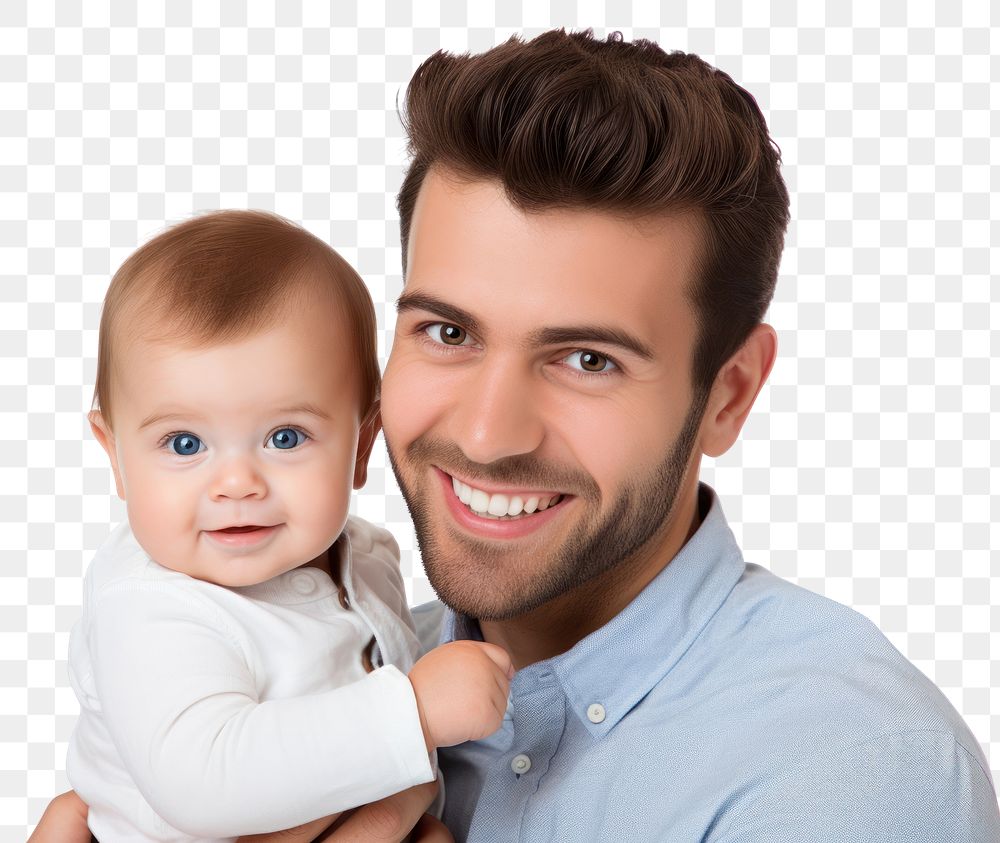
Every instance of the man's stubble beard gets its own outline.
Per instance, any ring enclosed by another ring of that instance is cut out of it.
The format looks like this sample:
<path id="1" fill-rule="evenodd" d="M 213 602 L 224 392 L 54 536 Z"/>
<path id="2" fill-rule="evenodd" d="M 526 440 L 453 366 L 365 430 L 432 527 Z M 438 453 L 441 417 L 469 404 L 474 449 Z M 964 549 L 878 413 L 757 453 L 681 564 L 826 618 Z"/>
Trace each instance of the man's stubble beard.
<path id="1" fill-rule="evenodd" d="M 410 484 L 387 440 L 387 450 L 391 464 L 414 523 L 423 562 L 429 581 L 440 599 L 456 612 L 479 620 L 504 621 L 527 613 L 638 557 L 647 544 L 654 540 L 670 519 L 686 477 L 688 464 L 708 398 L 707 389 L 696 395 L 681 430 L 667 454 L 653 470 L 625 484 L 606 515 L 591 530 L 575 532 L 543 567 L 513 558 L 497 541 L 478 540 L 447 527 L 451 542 L 459 547 L 449 557 L 436 538 L 428 495 L 424 487 L 430 464 L 465 474 L 467 479 L 484 478 L 514 486 L 582 490 L 574 504 L 586 501 L 589 509 L 576 519 L 583 526 L 598 518 L 600 491 L 590 475 L 548 468 L 527 454 L 506 458 L 487 465 L 471 463 L 455 444 L 420 437 L 407 448 L 407 462 L 425 476 L 423 482 Z"/>

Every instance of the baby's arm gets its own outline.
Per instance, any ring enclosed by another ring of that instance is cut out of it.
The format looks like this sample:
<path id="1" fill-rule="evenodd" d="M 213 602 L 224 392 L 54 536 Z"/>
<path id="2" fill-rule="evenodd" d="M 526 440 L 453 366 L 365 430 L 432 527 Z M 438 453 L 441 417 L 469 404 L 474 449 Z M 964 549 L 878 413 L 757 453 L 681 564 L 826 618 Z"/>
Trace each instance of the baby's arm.
<path id="1" fill-rule="evenodd" d="M 415 664 L 409 676 L 414 688 L 428 750 L 484 737 L 497 730 L 505 713 L 509 684 L 513 670 L 508 654 L 501 647 L 472 641 L 460 641 L 446 644 L 431 651 Z M 444 826 L 432 816 L 421 818 L 436 793 L 436 782 L 414 787 L 361 807 L 338 823 L 336 829 L 320 838 L 315 837 L 335 822 L 337 817 L 328 817 L 282 832 L 241 838 L 239 843 L 307 843 L 315 838 L 332 843 L 355 841 L 396 843 L 405 838 L 414 843 L 444 843 L 453 839 Z M 409 831 L 419 819 L 419 825 L 408 838 Z"/>
<path id="2" fill-rule="evenodd" d="M 207 837 L 226 836 L 281 829 L 380 798 L 433 778 L 412 685 L 395 667 L 381 668 L 360 681 L 329 692 L 295 698 L 260 701 L 237 635 L 210 603 L 142 583 L 103 594 L 95 611 L 88 642 L 94 665 L 94 677 L 105 720 L 124 764 L 148 803 L 170 824 L 186 832 Z"/>

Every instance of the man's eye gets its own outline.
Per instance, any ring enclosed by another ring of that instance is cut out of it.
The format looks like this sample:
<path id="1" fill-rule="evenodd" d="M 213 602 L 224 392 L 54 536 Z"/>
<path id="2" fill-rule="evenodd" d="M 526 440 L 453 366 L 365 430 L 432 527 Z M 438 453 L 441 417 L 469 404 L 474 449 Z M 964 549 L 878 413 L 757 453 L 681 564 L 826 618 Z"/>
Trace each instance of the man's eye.
<path id="1" fill-rule="evenodd" d="M 296 447 L 306 440 L 306 435 L 302 432 L 294 428 L 283 428 L 276 431 L 270 436 L 268 441 L 274 447 L 280 449 L 292 449 Z"/>
<path id="2" fill-rule="evenodd" d="M 178 433 L 169 437 L 165 444 L 172 452 L 178 455 L 187 456 L 195 454 L 201 451 L 204 447 L 202 442 L 198 437 L 191 434 L 183 433 Z"/>
<path id="3" fill-rule="evenodd" d="M 442 344 L 453 346 L 460 346 L 466 344 L 468 337 L 467 333 L 462 327 L 447 323 L 435 323 L 427 326 L 424 330 L 426 334 L 433 340 Z"/>
<path id="4" fill-rule="evenodd" d="M 563 360 L 572 368 L 579 371 L 594 373 L 600 373 L 610 371 L 617 368 L 616 364 L 606 356 L 590 350 L 581 350 L 570 354 Z"/>

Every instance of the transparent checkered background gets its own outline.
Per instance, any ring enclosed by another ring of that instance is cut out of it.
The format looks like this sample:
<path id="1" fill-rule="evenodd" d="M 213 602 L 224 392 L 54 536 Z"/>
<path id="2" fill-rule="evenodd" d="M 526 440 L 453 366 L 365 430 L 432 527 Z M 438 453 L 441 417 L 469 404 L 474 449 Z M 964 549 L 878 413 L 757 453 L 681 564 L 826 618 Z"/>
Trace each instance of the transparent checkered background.
<path id="1" fill-rule="evenodd" d="M 997 35 L 989 2 L 711 2 L 573 2 L 479 4 L 394 2 L 244 4 L 240 2 L 95 3 L 7 0 L 0 5 L 0 617 L 0 841 L 23 840 L 50 797 L 65 788 L 64 755 L 77 708 L 66 678 L 67 637 L 79 612 L 81 575 L 93 550 L 123 514 L 102 453 L 84 424 L 93 385 L 100 304 L 112 272 L 141 241 L 196 210 L 224 207 L 266 207 L 303 223 L 342 252 L 369 282 L 379 312 L 383 360 L 391 341 L 394 300 L 402 287 L 394 196 L 404 170 L 404 142 L 394 106 L 415 66 L 437 48 L 481 51 L 520 31 L 530 36 L 553 26 L 614 30 L 703 55 L 755 94 L 783 151 L 793 216 L 771 321 L 779 331 L 780 357 L 737 446 L 702 471 L 717 490 L 748 559 L 860 610 L 943 689 L 983 744 L 1000 781 L 1000 627 L 998 541 L 1000 458 L 997 366 L 1000 299 L 993 277 L 998 229 L 989 212 L 997 183 Z M 380 448 L 354 510 L 396 533 L 413 601 L 430 598 L 404 504 Z"/>

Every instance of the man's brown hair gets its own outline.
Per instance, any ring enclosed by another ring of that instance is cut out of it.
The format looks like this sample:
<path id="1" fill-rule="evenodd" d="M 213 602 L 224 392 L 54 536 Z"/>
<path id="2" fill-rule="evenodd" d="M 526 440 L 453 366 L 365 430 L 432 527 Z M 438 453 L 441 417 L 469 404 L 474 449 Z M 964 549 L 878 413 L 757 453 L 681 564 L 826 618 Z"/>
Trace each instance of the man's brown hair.
<path id="1" fill-rule="evenodd" d="M 343 317 L 339 324 L 330 324 L 330 331 L 349 329 L 360 378 L 360 416 L 363 422 L 376 405 L 380 384 L 376 337 L 376 319 L 371 297 L 358 273 L 331 247 L 301 227 L 277 215 L 261 211 L 224 210 L 202 214 L 167 229 L 134 252 L 114 275 L 105 298 L 99 333 L 98 360 L 94 401 L 108 424 L 112 425 L 112 385 L 123 342 L 129 337 L 178 340 L 198 346 L 238 340 L 271 326 L 291 296 L 313 291 L 329 296 Z"/>
<path id="2" fill-rule="evenodd" d="M 780 156 L 755 99 L 728 76 L 692 54 L 668 53 L 651 41 L 624 42 L 618 32 L 601 41 L 589 31 L 568 33 L 560 28 L 526 42 L 516 37 L 480 55 L 454 55 L 439 50 L 420 65 L 407 89 L 402 117 L 408 135 L 411 163 L 398 195 L 404 274 L 411 219 L 421 184 L 431 166 L 440 166 L 465 179 L 499 181 L 511 203 L 527 211 L 565 208 L 592 209 L 639 219 L 660 214 L 693 213 L 700 222 L 704 241 L 697 276 L 689 292 L 700 332 L 694 352 L 692 377 L 696 396 L 709 390 L 720 367 L 742 344 L 764 315 L 773 295 L 789 214 L 788 194 L 779 170 Z"/>

